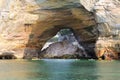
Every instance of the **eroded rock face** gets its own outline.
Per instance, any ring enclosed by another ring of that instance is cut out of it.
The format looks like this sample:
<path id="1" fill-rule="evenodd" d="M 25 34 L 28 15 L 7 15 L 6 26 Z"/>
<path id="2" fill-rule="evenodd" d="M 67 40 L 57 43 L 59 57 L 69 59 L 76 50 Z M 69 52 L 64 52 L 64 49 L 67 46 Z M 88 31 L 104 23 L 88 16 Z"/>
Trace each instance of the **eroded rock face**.
<path id="1" fill-rule="evenodd" d="M 85 5 L 85 8 L 90 11 L 94 13 L 95 15 L 96 21 L 98 25 L 98 29 L 100 33 L 100 36 L 106 37 L 108 36 L 115 35 L 119 35 L 119 33 L 114 33 L 118 30 L 119 30 L 120 21 L 119 17 L 120 15 L 119 11 L 120 13 L 120 4 L 119 6 L 120 2 L 117 0 L 105 0 L 107 1 L 103 0 L 92 0 L 94 1 L 90 0 L 85 0 L 87 1 L 81 0 L 81 4 Z M 87 5 L 90 1 L 91 4 L 94 3 L 94 5 L 90 5 L 86 6 L 86 3 Z"/>
<path id="2" fill-rule="evenodd" d="M 16 59 L 17 58 L 14 54 L 14 52 L 9 52 L 11 51 L 7 52 L 2 52 L 2 54 L 0 54 L 0 59 Z"/>
<path id="3" fill-rule="evenodd" d="M 72 44 L 67 41 L 63 41 L 61 42 L 57 42 L 52 44 L 46 49 L 41 52 L 39 56 L 41 58 L 65 58 L 69 59 L 74 58 L 82 58 L 80 57 L 85 58 L 87 57 L 83 50 L 82 50 L 76 46 Z"/>
<path id="4" fill-rule="evenodd" d="M 120 30 L 120 17 L 119 19 L 120 15 L 120 4 L 119 0 L 80 0 L 81 4 L 84 5 L 85 8 L 89 11 L 93 12 L 95 15 L 96 20 L 95 18 L 98 28 L 97 26 L 99 33 L 99 37 L 96 44 L 96 53 L 97 51 L 99 55 L 99 52 L 104 50 L 105 48 L 112 47 L 114 49 L 115 53 L 116 56 L 116 53 L 120 53 L 119 48 L 120 47 L 114 46 L 114 45 L 118 44 L 119 46 Z M 102 47 L 98 47 L 99 44 Z M 89 4 L 90 3 L 92 4 Z M 90 5 L 87 5 L 88 4 Z"/>
<path id="5" fill-rule="evenodd" d="M 91 56 L 95 56 L 92 54 L 94 51 L 96 41 L 98 38 L 104 37 L 108 39 L 110 38 L 114 39 L 114 37 L 119 37 L 119 32 L 120 18 L 119 20 L 120 12 L 120 5 L 119 7 L 120 2 L 117 0 L 66 0 L 1 0 L 0 3 L 0 50 L 1 54 L 6 51 L 9 52 L 13 51 L 18 58 L 22 58 L 23 57 L 25 52 L 29 52 L 33 54 L 37 55 L 39 51 L 47 40 L 54 36 L 60 29 L 69 28 L 73 29 L 73 30 L 76 35 L 76 37 L 79 42 L 84 47 L 88 54 L 91 54 Z M 97 44 L 99 41 L 98 39 Z"/>
<path id="6" fill-rule="evenodd" d="M 92 13 L 87 11 L 81 4 L 80 6 L 79 0 L 5 0 L 1 0 L 0 3 L 0 52 L 9 51 L 14 51 L 16 56 L 19 58 L 21 58 L 23 57 L 25 52 L 28 52 L 36 55 L 38 54 L 36 50 L 40 50 L 46 41 L 55 35 L 60 29 L 67 28 L 72 28 L 76 34 L 79 40 L 79 36 L 81 37 L 81 41 L 89 41 L 93 40 L 93 42 L 96 38 L 95 28 L 94 25 L 96 25 L 93 14 Z"/>
<path id="7" fill-rule="evenodd" d="M 85 0 L 80 0 L 81 4 L 84 5 L 85 8 L 90 11 L 94 13 L 95 15 L 96 23 L 98 24 L 98 28 L 100 35 L 99 33 L 100 38 L 101 36 L 104 37 L 109 37 L 114 35 L 118 36 L 120 34 L 116 32 L 119 30 L 120 21 L 119 17 L 120 15 L 119 11 L 120 13 L 120 2 L 117 0 L 105 0 L 107 1 L 103 0 L 89 0 L 83 1 Z M 87 5 L 87 6 L 85 5 L 89 3 L 91 3 L 91 5 Z M 94 2 L 94 6 L 93 4 Z"/>

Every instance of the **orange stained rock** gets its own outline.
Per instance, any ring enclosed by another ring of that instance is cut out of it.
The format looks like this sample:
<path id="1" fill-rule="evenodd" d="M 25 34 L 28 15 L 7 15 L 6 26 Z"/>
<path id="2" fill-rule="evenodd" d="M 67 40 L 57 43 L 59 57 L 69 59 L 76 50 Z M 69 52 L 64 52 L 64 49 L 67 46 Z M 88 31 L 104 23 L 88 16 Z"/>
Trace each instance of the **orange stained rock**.
<path id="1" fill-rule="evenodd" d="M 99 58 L 103 56 L 105 57 L 105 61 L 106 60 L 118 59 L 118 53 L 116 51 L 105 47 L 104 49 L 99 50 L 98 54 L 97 55 L 98 59 Z M 104 53 L 108 52 L 107 53 L 107 54 Z M 110 56 L 113 55 L 113 57 Z"/>

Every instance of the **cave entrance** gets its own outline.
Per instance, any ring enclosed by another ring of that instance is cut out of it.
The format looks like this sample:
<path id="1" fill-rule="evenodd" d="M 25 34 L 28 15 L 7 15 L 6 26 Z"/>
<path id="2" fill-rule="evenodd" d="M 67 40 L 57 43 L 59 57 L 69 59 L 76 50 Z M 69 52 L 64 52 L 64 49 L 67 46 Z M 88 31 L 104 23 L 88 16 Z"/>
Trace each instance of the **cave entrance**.
<path id="1" fill-rule="evenodd" d="M 70 29 L 61 29 L 61 30 L 57 32 L 58 33 L 46 42 L 42 49 L 43 50 L 49 47 L 49 45 L 50 45 L 57 42 L 67 41 L 71 43 L 77 41 L 75 38 L 75 37 L 72 30 Z M 73 39 L 70 39 L 71 38 Z"/>
<path id="2" fill-rule="evenodd" d="M 63 58 L 61 59 L 66 58 L 74 58 L 72 59 L 77 58 L 79 58 L 85 56 L 83 57 L 87 56 L 85 53 L 84 49 L 78 42 L 76 38 L 72 29 L 66 28 L 68 29 L 61 29 L 61 30 L 57 32 L 57 34 L 46 42 L 41 51 L 40 58 L 42 55 L 42 58 Z"/>
<path id="3" fill-rule="evenodd" d="M 17 59 L 16 56 L 12 55 L 14 54 L 10 52 L 5 52 L 0 55 L 0 59 Z"/>

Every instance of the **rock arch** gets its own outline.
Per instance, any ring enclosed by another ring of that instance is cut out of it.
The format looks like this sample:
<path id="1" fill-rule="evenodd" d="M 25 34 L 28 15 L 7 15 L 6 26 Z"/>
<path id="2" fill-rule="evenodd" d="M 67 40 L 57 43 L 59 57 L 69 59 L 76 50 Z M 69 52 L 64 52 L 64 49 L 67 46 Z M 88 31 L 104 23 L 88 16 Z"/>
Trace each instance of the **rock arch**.
<path id="1" fill-rule="evenodd" d="M 89 55 L 89 53 L 93 53 L 91 56 L 95 55 L 93 52 L 95 47 L 96 40 L 98 36 L 97 28 L 95 18 L 93 12 L 90 12 L 83 7 L 83 5 L 81 5 L 79 0 L 62 0 L 64 1 L 58 0 L 46 0 L 40 1 L 42 0 L 37 0 L 37 2 L 33 0 L 24 0 L 8 0 L 9 2 L 9 4 L 5 4 L 1 6 L 0 5 L 1 15 L 5 16 L 6 17 L 1 17 L 1 19 L 0 23 L 2 23 L 0 30 L 1 36 L 0 34 L 1 39 L 1 43 L 0 44 L 2 44 L 0 52 L 1 51 L 14 51 L 17 57 L 22 57 L 26 52 L 36 54 L 34 55 L 29 55 L 32 56 L 37 56 L 38 51 L 41 49 L 45 42 L 58 32 L 60 29 L 69 28 L 73 29 L 74 32 L 79 43 L 83 43 L 83 47 L 87 50 Z M 9 8 L 9 10 L 7 6 L 11 6 Z M 3 1 L 5 0 L 0 0 Z M 4 6 L 4 10 L 3 8 Z"/>
<path id="2" fill-rule="evenodd" d="M 50 39 L 52 37 L 61 29 L 69 28 L 73 30 L 74 34 L 75 34 L 77 39 L 79 42 L 80 44 L 81 42 L 84 47 L 85 47 L 86 51 L 89 51 L 87 52 L 92 54 L 89 54 L 95 58 L 94 50 L 93 50 L 95 46 L 94 47 L 95 43 L 95 40 L 96 42 L 97 36 L 98 34 L 96 28 L 95 30 L 96 24 L 94 19 L 94 15 L 90 12 L 88 12 L 85 8 L 81 6 L 82 7 L 76 8 L 72 8 L 72 9 L 70 8 L 62 10 L 56 9 L 50 10 L 52 9 L 48 10 L 42 10 L 37 13 L 37 14 L 42 12 L 45 13 L 51 13 L 51 15 L 45 15 L 48 17 L 44 20 L 40 21 L 40 18 L 39 20 L 32 28 L 30 36 L 32 35 L 32 37 L 29 37 L 28 43 L 27 44 L 27 48 L 30 48 L 31 46 L 32 49 L 28 49 L 28 51 L 32 50 L 33 49 L 33 48 L 38 50 L 38 51 L 42 48 L 46 41 Z"/>
<path id="3" fill-rule="evenodd" d="M 82 43 L 83 47 L 89 52 L 87 53 L 93 53 L 91 56 L 95 55 L 92 51 L 95 51 L 93 50 L 95 47 L 95 43 L 99 43 L 101 40 L 99 39 L 106 39 L 107 43 L 111 39 L 113 43 L 116 36 L 119 41 L 120 33 L 120 27 L 119 29 L 120 23 L 120 18 L 119 20 L 120 12 L 120 1 L 118 0 L 6 0 L 8 1 L 1 0 L 0 3 L 0 49 L 0 53 L 6 52 L 11 52 L 11 51 L 15 52 L 16 57 L 22 58 L 26 50 L 26 48 L 29 48 L 33 51 L 30 53 L 37 53 L 39 49 L 43 46 L 44 42 L 51 37 L 58 30 L 67 26 L 68 27 L 73 29 L 79 42 Z M 80 35 L 81 39 L 78 39 Z M 120 53 L 120 51 L 117 52 Z"/>

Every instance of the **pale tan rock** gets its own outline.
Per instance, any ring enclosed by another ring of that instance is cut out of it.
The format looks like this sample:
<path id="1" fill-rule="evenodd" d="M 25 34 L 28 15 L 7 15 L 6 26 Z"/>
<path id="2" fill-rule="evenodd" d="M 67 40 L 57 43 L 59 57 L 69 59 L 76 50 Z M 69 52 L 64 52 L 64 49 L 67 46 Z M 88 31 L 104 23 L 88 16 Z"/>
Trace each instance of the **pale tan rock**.
<path id="1" fill-rule="evenodd" d="M 81 41 L 87 41 L 96 40 L 97 36 L 97 33 L 93 32 L 95 28 L 98 28 L 100 37 L 101 35 L 105 36 L 112 33 L 114 29 L 116 31 L 117 27 L 118 29 L 120 24 L 120 18 L 119 20 L 120 14 L 120 8 L 119 4 L 120 2 L 117 0 L 69 0 L 36 0 L 38 1 L 32 0 L 1 0 L 0 3 L 0 45 L 1 43 L 0 51 L 5 49 L 9 51 L 10 50 L 12 50 L 16 52 L 22 49 L 23 54 L 26 47 L 30 47 L 34 49 L 38 48 L 41 49 L 45 42 L 49 39 L 54 35 L 64 26 L 71 28 L 75 31 L 75 33 L 81 37 Z M 93 30 L 91 29 L 90 31 L 86 30 L 90 27 L 94 29 Z M 95 26 L 97 22 L 98 26 L 99 27 L 94 27 L 94 24 Z M 85 8 L 81 7 L 84 6 Z M 96 17 L 95 19 L 93 18 Z"/>
<path id="2" fill-rule="evenodd" d="M 119 19 L 114 17 L 112 17 L 112 19 L 110 14 L 115 13 L 114 15 L 117 16 L 120 14 L 117 14 L 115 10 L 111 10 L 110 7 L 112 5 L 118 10 L 119 10 L 116 5 L 117 5 L 115 1 L 111 2 L 108 4 L 110 2 L 102 2 L 98 3 L 100 1 L 96 0 L 80 0 L 82 1 L 76 0 L 5 0 L 1 0 L 0 3 L 0 47 L 0 51 L 4 49 L 8 50 L 9 51 L 14 51 L 15 53 L 16 54 L 21 52 L 21 54 L 24 54 L 24 50 L 27 48 L 30 48 L 36 55 L 36 51 L 33 50 L 39 49 L 40 50 L 46 41 L 52 37 L 61 29 L 65 27 L 70 28 L 71 28 L 75 31 L 76 35 L 80 36 L 81 40 L 82 41 L 86 42 L 88 41 L 92 41 L 96 40 L 97 36 L 97 32 L 93 30 L 95 30 L 96 22 L 99 23 L 104 22 L 109 22 L 110 26 L 114 26 L 113 21 L 114 20 L 116 21 L 119 26 Z M 107 7 L 108 6 L 110 11 L 108 11 L 107 16 L 103 13 L 107 10 L 102 8 L 104 7 L 99 7 L 97 6 L 100 4 L 104 3 L 106 9 Z M 96 20 L 95 22 L 94 14 L 92 13 L 90 12 L 94 12 L 95 8 L 96 7 L 98 7 L 96 10 L 98 13 L 94 13 L 96 14 Z M 106 19 L 106 17 L 111 17 L 108 19 Z M 82 7 L 84 6 L 85 8 Z"/>

